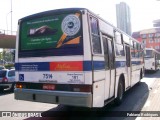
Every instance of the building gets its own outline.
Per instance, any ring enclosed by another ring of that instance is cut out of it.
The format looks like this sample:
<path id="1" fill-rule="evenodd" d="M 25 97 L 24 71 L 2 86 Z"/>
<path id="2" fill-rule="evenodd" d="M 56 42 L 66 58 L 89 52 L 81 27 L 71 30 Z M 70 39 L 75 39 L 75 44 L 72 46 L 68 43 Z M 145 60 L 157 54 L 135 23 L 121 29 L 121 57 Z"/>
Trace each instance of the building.
<path id="1" fill-rule="evenodd" d="M 11 35 L 7 34 L 8 32 L 9 31 L 1 30 L 0 31 L 0 48 L 6 48 L 11 49 L 9 48 L 14 49 L 15 49 L 16 42 L 16 32 L 14 32 L 15 35 Z"/>
<path id="2" fill-rule="evenodd" d="M 153 23 L 153 27 L 160 27 L 160 19 L 156 19 L 158 20 L 154 20 Z"/>
<path id="3" fill-rule="evenodd" d="M 150 29 L 147 29 L 136 32 L 133 32 L 132 37 L 143 43 L 144 47 L 149 48 L 153 48 L 159 51 L 160 51 L 160 28 L 154 28 Z"/>
<path id="4" fill-rule="evenodd" d="M 117 27 L 128 34 L 131 35 L 131 17 L 130 10 L 129 6 L 125 3 L 123 2 L 118 3 L 120 4 L 116 4 L 116 11 L 117 23 Z"/>

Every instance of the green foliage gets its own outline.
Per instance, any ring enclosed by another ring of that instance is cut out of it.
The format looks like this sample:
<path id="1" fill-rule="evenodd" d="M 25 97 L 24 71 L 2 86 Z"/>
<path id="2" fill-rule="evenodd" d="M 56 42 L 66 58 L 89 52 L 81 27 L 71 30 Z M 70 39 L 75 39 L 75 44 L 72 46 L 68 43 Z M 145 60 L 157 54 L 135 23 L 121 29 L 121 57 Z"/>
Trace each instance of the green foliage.
<path id="1" fill-rule="evenodd" d="M 8 64 L 4 65 L 6 69 L 10 69 L 14 67 L 14 64 Z"/>

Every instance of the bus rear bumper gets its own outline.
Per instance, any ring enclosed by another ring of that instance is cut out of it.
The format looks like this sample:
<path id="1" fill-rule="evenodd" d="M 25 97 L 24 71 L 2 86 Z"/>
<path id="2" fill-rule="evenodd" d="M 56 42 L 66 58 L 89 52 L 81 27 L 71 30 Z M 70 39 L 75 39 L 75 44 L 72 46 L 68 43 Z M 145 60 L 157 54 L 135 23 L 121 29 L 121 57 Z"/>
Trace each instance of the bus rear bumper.
<path id="1" fill-rule="evenodd" d="M 32 101 L 36 102 L 51 103 L 56 104 L 60 104 L 74 106 L 88 107 L 92 107 L 92 94 L 90 93 L 71 92 L 60 91 L 56 91 L 40 90 L 24 89 L 17 89 L 17 87 L 14 91 L 15 99 L 20 100 Z"/>

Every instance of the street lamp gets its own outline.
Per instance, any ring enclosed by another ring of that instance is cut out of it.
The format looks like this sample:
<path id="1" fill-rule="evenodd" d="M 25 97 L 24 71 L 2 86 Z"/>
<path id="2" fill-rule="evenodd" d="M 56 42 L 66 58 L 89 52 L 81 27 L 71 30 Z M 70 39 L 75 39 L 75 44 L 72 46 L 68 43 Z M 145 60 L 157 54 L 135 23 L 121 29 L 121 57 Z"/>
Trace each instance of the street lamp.
<path id="1" fill-rule="evenodd" d="M 7 13 L 6 16 L 6 23 L 7 30 L 6 33 L 7 31 L 7 35 L 9 30 L 8 29 L 8 16 L 11 12 L 11 11 Z"/>
<path id="2" fill-rule="evenodd" d="M 11 1 L 11 36 L 12 34 L 12 0 Z"/>

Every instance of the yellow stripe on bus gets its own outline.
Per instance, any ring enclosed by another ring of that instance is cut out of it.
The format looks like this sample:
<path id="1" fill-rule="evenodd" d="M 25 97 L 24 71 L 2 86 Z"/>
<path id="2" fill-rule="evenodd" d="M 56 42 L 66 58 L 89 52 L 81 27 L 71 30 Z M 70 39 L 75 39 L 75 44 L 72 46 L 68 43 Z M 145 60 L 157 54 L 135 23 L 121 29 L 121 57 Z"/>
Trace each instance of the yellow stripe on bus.
<path id="1" fill-rule="evenodd" d="M 63 34 L 57 44 L 56 48 L 57 48 L 61 47 L 63 42 L 67 36 L 67 34 L 63 33 Z M 70 41 L 64 44 L 71 44 L 74 40 L 74 42 L 78 42 L 78 43 L 75 44 L 78 44 L 79 43 L 78 40 L 77 38 L 75 38 L 76 40 L 73 39 L 73 41 L 72 39 L 70 43 Z M 80 13 L 75 13 L 75 14 L 78 18 L 80 15 Z M 79 39 L 79 40 L 80 40 L 81 39 Z"/>
<path id="2" fill-rule="evenodd" d="M 66 44 L 79 44 L 80 42 L 80 36 L 78 37 L 73 39 L 65 43 Z"/>
<path id="3" fill-rule="evenodd" d="M 55 47 L 57 48 L 61 47 L 63 42 L 67 36 L 67 34 L 63 33 L 63 34 L 58 42 L 57 46 Z"/>

